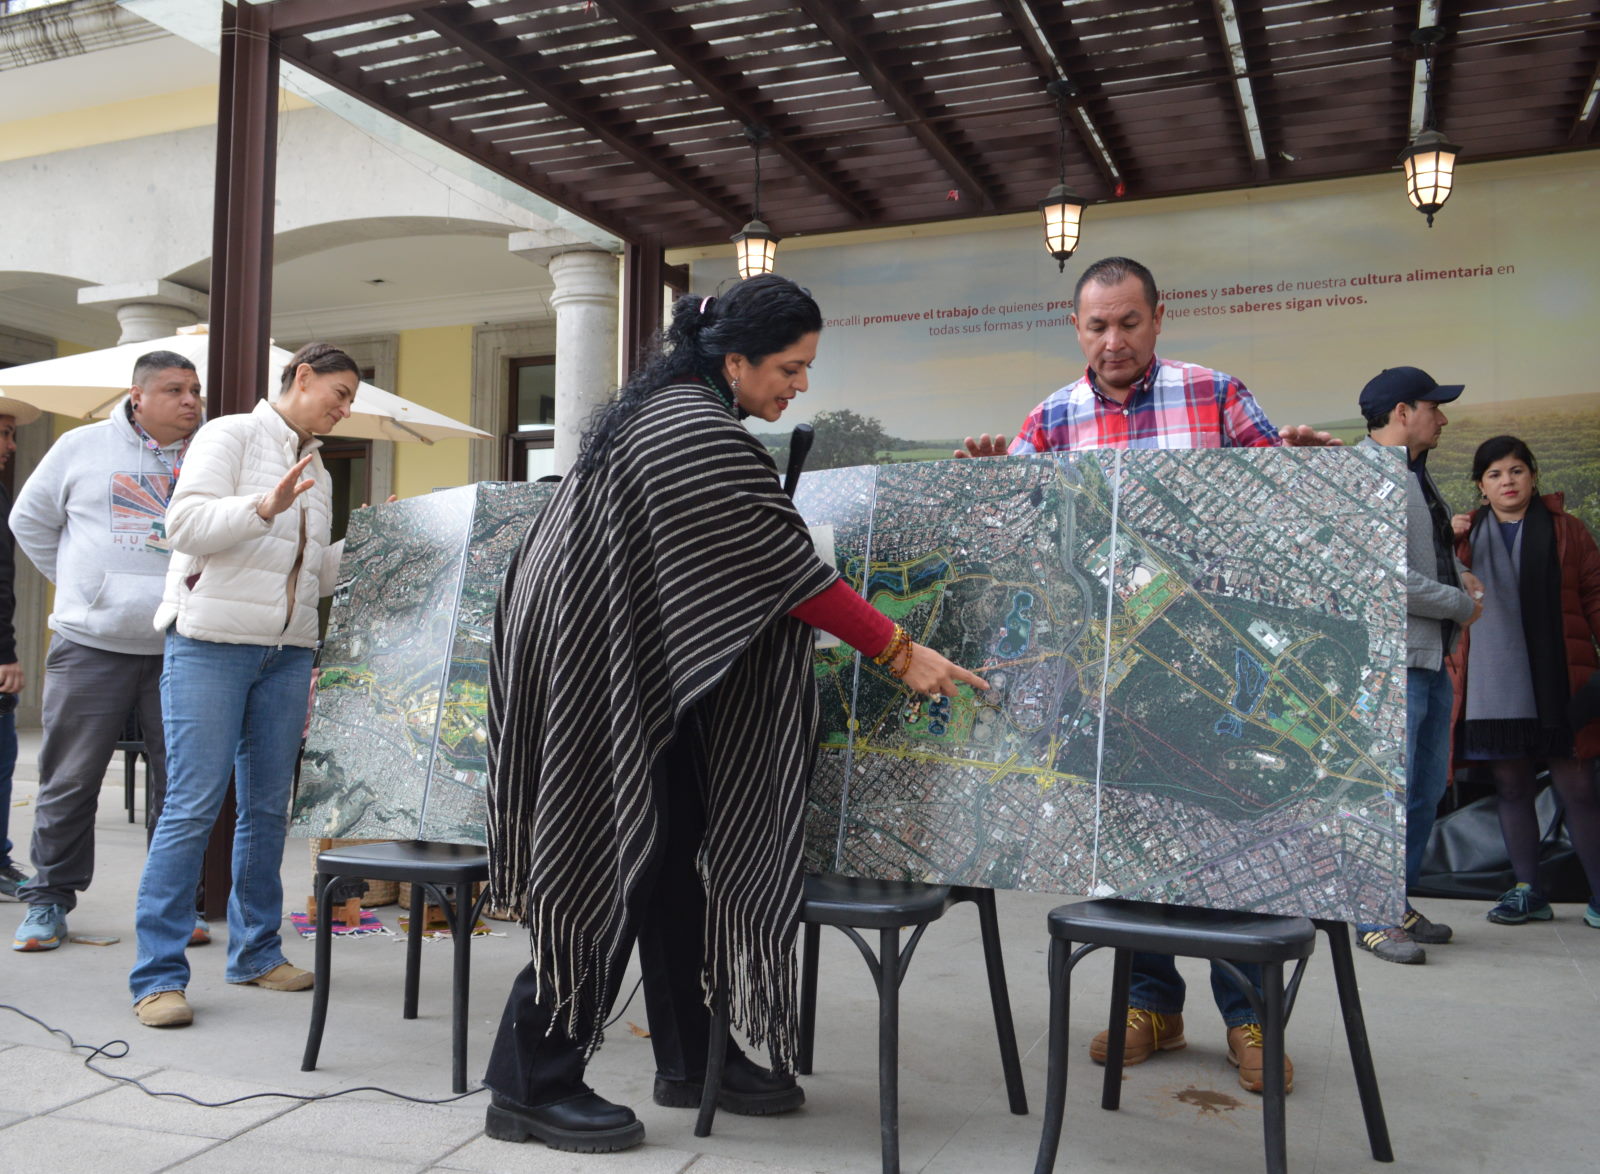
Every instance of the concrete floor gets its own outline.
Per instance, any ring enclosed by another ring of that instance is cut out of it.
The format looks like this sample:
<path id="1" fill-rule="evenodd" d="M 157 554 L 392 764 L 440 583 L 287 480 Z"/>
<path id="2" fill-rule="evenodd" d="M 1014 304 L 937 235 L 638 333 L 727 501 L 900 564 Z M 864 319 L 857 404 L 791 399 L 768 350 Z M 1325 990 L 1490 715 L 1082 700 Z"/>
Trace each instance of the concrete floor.
<path id="1" fill-rule="evenodd" d="M 616 1172 L 658 1174 L 871 1174 L 879 1169 L 874 994 L 858 953 L 839 933 L 823 936 L 816 1064 L 804 1110 L 778 1119 L 719 1116 L 713 1137 L 693 1138 L 693 1113 L 649 1104 L 653 1068 L 641 1000 L 629 1007 L 590 1068 L 590 1082 L 607 1097 L 634 1105 L 647 1127 L 647 1145 L 623 1155 L 583 1157 L 485 1139 L 482 1091 L 449 1105 L 419 1105 L 371 1091 L 307 1102 L 271 1097 L 214 1109 L 149 1096 L 88 1069 L 63 1039 L 0 1009 L 0 1174 L 337 1171 L 341 1174 Z M 1600 1169 L 1593 1110 L 1600 1098 L 1600 932 L 1583 926 L 1580 906 L 1559 906 L 1553 923 L 1511 929 L 1486 923 L 1481 904 L 1427 901 L 1426 912 L 1457 927 L 1457 943 L 1433 949 L 1426 967 L 1395 967 L 1358 952 L 1357 968 L 1399 1171 L 1589 1171 Z M 113 945 L 68 944 L 46 955 L 0 950 L 0 998 L 93 1046 L 126 1039 L 94 1062 L 106 1071 L 214 1101 L 266 1090 L 318 1095 L 371 1084 L 426 1100 L 449 1096 L 449 946 L 426 947 L 420 1019 L 400 1019 L 403 937 L 369 937 L 336 942 L 331 1010 L 318 1071 L 299 1071 L 311 998 L 223 983 L 224 926 L 214 926 L 217 943 L 192 952 L 195 1026 L 172 1032 L 142 1028 L 130 1014 L 125 978 L 133 957 L 131 911 L 144 849 L 143 825 L 125 822 L 118 772 L 101 797 L 97 879 L 69 920 L 72 933 L 119 937 Z M 902 988 L 901 1168 L 933 1174 L 1031 1170 L 1037 1143 L 1045 1058 L 1044 916 L 1060 897 L 1002 892 L 998 901 L 1031 1116 L 1008 1113 L 988 1007 L 974 910 L 962 905 L 927 933 Z M 1120 1113 L 1098 1109 L 1098 1070 L 1086 1061 L 1087 1038 L 1103 1026 L 1111 960 L 1096 955 L 1074 977 L 1072 1076 L 1059 1171 L 1262 1170 L 1260 1101 L 1237 1088 L 1201 963 L 1183 964 L 1195 994 L 1187 1021 L 1188 1048 L 1129 1070 Z M 1328 1174 L 1373 1171 L 1326 959 L 1313 957 L 1288 1039 L 1297 1079 L 1288 1109 L 1290 1169 Z M 469 1073 L 480 1074 L 509 980 L 526 960 L 526 939 L 516 927 L 491 922 L 496 935 L 474 940 Z M 32 820 L 34 737 L 23 734 L 11 835 L 25 849 Z M 306 843 L 292 839 L 284 856 L 286 908 L 300 908 L 311 884 Z M 0 903 L 0 928 L 10 934 L 24 909 Z M 291 959 L 309 967 L 312 943 L 289 941 Z M 395 927 L 399 909 L 378 910 Z"/>

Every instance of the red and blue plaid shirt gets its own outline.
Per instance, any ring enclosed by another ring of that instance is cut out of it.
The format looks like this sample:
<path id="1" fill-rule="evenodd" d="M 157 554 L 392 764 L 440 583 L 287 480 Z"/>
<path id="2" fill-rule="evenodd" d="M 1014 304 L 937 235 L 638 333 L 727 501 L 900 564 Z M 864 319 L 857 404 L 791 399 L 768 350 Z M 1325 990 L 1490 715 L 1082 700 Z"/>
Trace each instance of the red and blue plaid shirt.
<path id="1" fill-rule="evenodd" d="M 1172 449 L 1273 446 L 1281 444 L 1280 436 L 1242 382 L 1228 375 L 1196 365 L 1156 358 L 1120 404 L 1099 392 L 1092 372 L 1049 396 L 1029 416 L 1008 451 L 1017 454 L 1102 448 L 1153 448 Z"/>

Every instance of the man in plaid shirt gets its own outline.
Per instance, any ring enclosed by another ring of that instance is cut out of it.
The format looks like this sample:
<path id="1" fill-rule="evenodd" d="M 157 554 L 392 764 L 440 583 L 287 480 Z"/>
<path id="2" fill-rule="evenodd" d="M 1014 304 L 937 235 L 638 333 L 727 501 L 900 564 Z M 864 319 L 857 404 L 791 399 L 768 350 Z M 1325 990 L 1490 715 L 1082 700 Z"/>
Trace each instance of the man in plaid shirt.
<path id="1" fill-rule="evenodd" d="M 1192 364 L 1158 358 L 1154 351 L 1165 311 L 1149 268 L 1130 258 L 1114 257 L 1095 262 L 1080 276 L 1075 292 L 1072 322 L 1088 366 L 1083 377 L 1051 395 L 1032 411 L 1008 449 L 1004 434 L 965 439 L 966 449 L 954 452 L 957 457 L 1113 448 L 1202 448 L 1337 444 L 1328 434 L 1304 426 L 1275 429 L 1243 383 L 1228 375 Z"/>
<path id="2" fill-rule="evenodd" d="M 1158 358 L 1154 351 L 1165 311 L 1149 268 L 1130 258 L 1112 257 L 1093 263 L 1077 280 L 1072 321 L 1088 367 L 1083 377 L 1051 395 L 1031 413 L 1008 449 L 1004 434 L 967 438 L 957 457 L 1113 448 L 1159 448 L 1170 449 L 1340 444 L 1327 433 L 1300 426 L 1275 430 L 1242 382 L 1228 375 L 1192 364 Z M 1186 987 L 1171 955 L 1136 953 L 1133 957 L 1125 1041 L 1125 1064 L 1138 1064 L 1157 1052 L 1184 1048 L 1182 1013 Z M 1238 1067 L 1241 1087 L 1258 1093 L 1264 1088 L 1261 1029 L 1246 997 L 1213 962 L 1212 994 L 1225 1020 L 1230 1063 Z M 1091 1059 L 1105 1063 L 1108 1032 L 1102 1032 L 1091 1041 Z M 1259 966 L 1241 964 L 1240 969 L 1260 991 Z M 1285 1086 L 1293 1089 L 1293 1066 L 1285 1057 Z"/>

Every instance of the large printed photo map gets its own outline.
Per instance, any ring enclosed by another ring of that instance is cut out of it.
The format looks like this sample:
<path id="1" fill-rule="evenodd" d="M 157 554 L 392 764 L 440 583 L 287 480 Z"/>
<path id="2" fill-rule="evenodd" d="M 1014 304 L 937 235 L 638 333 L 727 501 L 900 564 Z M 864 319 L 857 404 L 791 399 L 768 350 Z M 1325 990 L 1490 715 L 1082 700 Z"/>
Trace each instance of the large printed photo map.
<path id="1" fill-rule="evenodd" d="M 353 513 L 328 633 L 319 662 L 315 709 L 302 761 L 293 826 L 309 836 L 409 839 L 482 844 L 486 809 L 488 657 L 495 606 L 507 566 L 553 487 L 546 484 L 484 482 Z"/>
<path id="2" fill-rule="evenodd" d="M 817 652 L 823 724 L 806 831 L 810 866 L 848 874 L 1060 892 L 1113 893 L 1155 901 L 1397 924 L 1402 909 L 1404 709 L 1403 461 L 1382 450 L 1111 451 L 850 468 L 804 474 L 796 503 L 813 526 L 831 528 L 836 565 L 854 586 L 923 642 L 987 676 L 991 690 L 933 699 L 912 696 L 883 668 L 841 646 Z M 487 662 L 494 606 L 506 567 L 551 487 L 486 482 L 354 514 L 302 768 L 295 823 L 306 835 L 484 842 Z"/>
<path id="3" fill-rule="evenodd" d="M 935 700 L 910 697 L 886 670 L 844 648 L 819 652 L 817 670 L 825 722 L 806 841 L 811 866 L 849 874 L 1049 891 L 1112 893 L 1146 900 L 1397 924 L 1402 907 L 1404 707 L 1403 464 L 1389 452 L 1260 450 L 1102 452 L 886 466 L 808 473 L 797 501 L 810 523 L 831 526 L 840 572 L 919 640 L 985 675 L 993 688 Z"/>

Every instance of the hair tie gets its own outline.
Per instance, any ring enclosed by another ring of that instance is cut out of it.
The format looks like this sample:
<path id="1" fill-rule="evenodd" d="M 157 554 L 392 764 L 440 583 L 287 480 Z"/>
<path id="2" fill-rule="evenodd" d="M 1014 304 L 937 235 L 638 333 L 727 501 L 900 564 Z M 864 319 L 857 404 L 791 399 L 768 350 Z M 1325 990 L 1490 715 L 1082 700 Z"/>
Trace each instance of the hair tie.
<path id="1" fill-rule="evenodd" d="M 715 295 L 707 295 L 700 303 L 698 312 L 702 317 L 705 315 L 707 308 L 715 299 Z"/>

